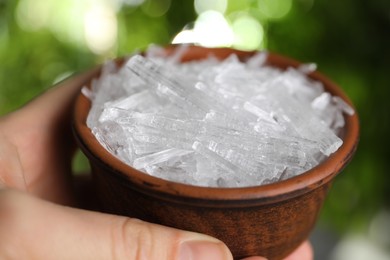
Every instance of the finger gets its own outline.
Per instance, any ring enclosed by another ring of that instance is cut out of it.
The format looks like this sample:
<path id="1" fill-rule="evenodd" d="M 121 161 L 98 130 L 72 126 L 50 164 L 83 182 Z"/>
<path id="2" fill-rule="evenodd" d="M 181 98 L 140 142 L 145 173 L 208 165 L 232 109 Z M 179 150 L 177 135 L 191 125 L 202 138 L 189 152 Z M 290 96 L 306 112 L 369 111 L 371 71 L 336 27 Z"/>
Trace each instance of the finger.
<path id="1" fill-rule="evenodd" d="M 306 241 L 301 245 L 291 254 L 286 258 L 283 260 L 312 260 L 313 258 L 313 250 L 311 244 L 307 241 Z M 267 258 L 261 257 L 256 256 L 254 257 L 249 257 L 241 260 L 263 260 Z"/>
<path id="2" fill-rule="evenodd" d="M 99 66 L 86 72 L 74 75 L 60 82 L 36 98 L 32 100 L 18 111 L 23 113 L 25 118 L 35 118 L 32 123 L 37 122 L 46 126 L 54 127 L 63 126 L 66 121 L 65 119 L 70 119 L 72 112 L 72 108 L 75 98 L 79 93 L 82 86 L 93 77 L 98 75 L 99 70 Z M 43 118 L 38 118 L 40 114 Z M 32 117 L 28 117 L 29 114 Z"/>
<path id="3" fill-rule="evenodd" d="M 11 186 L 19 189 L 26 190 L 26 183 L 24 178 L 23 171 L 20 161 L 18 152 L 16 147 L 6 139 L 0 129 L 0 186 Z"/>
<path id="4" fill-rule="evenodd" d="M 286 258 L 284 259 L 287 260 L 312 260 L 313 258 L 313 250 L 311 244 L 307 241 L 306 241 L 301 245 L 290 255 Z"/>
<path id="5" fill-rule="evenodd" d="M 223 243 L 213 238 L 200 234 L 178 230 L 123 217 L 64 207 L 26 195 L 20 192 L 9 191 L 0 191 L 0 258 L 23 259 L 125 259 L 129 260 L 136 259 L 150 259 L 205 260 L 209 259 L 218 260 L 232 260 L 231 253 Z"/>
<path id="6" fill-rule="evenodd" d="M 67 196 L 70 185 L 70 179 L 69 175 L 71 168 L 72 151 L 74 146 L 70 127 L 72 108 L 73 102 L 81 87 L 88 79 L 97 74 L 98 70 L 94 69 L 68 79 L 49 90 L 20 109 L 1 119 L 0 124 L 4 138 L 8 140 L 13 146 L 17 148 L 17 156 L 19 159 L 27 187 L 30 192 L 46 199 L 61 203 L 68 203 L 69 199 Z M 3 178 L 7 178 L 14 173 L 9 171 L 7 175 L 0 173 Z M 15 187 L 15 186 L 8 184 L 8 186 Z"/>
<path id="7" fill-rule="evenodd" d="M 266 260 L 268 259 L 263 257 L 257 256 L 251 256 L 253 257 L 248 257 L 240 260 Z"/>

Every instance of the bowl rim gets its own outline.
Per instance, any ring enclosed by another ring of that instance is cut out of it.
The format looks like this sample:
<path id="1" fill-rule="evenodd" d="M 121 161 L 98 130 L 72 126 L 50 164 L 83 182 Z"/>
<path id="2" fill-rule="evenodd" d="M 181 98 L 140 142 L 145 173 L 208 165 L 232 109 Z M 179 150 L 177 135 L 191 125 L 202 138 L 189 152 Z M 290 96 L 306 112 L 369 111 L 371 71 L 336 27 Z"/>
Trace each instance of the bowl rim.
<path id="1" fill-rule="evenodd" d="M 252 205 L 263 205 L 282 201 L 302 195 L 330 182 L 350 161 L 357 147 L 359 139 L 359 122 L 357 112 L 350 100 L 341 88 L 320 72 L 315 71 L 307 75 L 311 78 L 322 82 L 326 90 L 332 94 L 340 97 L 355 109 L 355 113 L 351 116 L 344 115 L 346 123 L 344 130 L 343 145 L 334 153 L 329 156 L 326 160 L 310 170 L 289 179 L 270 184 L 248 187 L 229 188 L 207 187 L 195 186 L 166 180 L 146 174 L 126 164 L 107 151 L 96 139 L 86 124 L 86 120 L 91 102 L 81 93 L 77 96 L 74 108 L 72 127 L 74 135 L 79 146 L 91 162 L 98 165 L 113 174 L 113 177 L 120 178 L 127 187 L 138 191 L 142 193 L 172 201 L 190 204 L 207 204 L 211 206 L 230 205 L 241 207 Z M 198 46 L 189 46 L 183 61 L 190 60 L 200 54 L 207 55 L 211 53 L 225 57 L 233 52 L 244 59 L 253 55 L 257 51 L 242 51 L 229 48 L 206 48 Z M 296 67 L 303 63 L 279 54 L 268 52 L 267 63 L 271 65 L 283 65 L 277 67 Z M 177 48 L 176 44 L 164 47 L 168 56 Z M 96 75 L 91 77 L 87 84 L 99 77 Z M 116 61 L 120 64 L 124 60 L 120 58 Z"/>

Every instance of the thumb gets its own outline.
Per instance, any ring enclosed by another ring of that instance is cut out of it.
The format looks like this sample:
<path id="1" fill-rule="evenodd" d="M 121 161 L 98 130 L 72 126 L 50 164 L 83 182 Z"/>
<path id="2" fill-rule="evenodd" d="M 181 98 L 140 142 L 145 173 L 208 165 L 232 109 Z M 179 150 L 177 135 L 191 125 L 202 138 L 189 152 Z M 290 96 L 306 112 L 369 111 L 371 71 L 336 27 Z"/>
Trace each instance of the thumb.
<path id="1" fill-rule="evenodd" d="M 147 260 L 151 259 L 204 260 L 210 259 L 217 260 L 231 260 L 232 256 L 227 247 L 220 241 L 205 235 L 178 230 L 129 218 L 94 212 L 71 208 L 55 204 L 32 197 L 24 193 L 12 190 L 0 190 L 0 258 L 11 259 L 142 259 Z"/>

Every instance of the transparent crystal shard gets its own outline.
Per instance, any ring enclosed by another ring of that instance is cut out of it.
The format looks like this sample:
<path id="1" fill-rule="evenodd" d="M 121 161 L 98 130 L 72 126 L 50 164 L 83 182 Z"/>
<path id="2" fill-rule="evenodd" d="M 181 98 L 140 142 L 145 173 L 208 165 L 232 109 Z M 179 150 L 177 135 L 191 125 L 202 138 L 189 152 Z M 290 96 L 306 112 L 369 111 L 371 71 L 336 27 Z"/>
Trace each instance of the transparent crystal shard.
<path id="1" fill-rule="evenodd" d="M 250 102 L 245 102 L 243 108 L 247 111 L 257 116 L 257 120 L 267 121 L 267 122 L 272 124 L 277 125 L 277 121 L 275 119 L 272 115 L 273 114 L 266 111 L 265 111 L 259 107 Z"/>
<path id="2" fill-rule="evenodd" d="M 126 65 L 129 69 L 148 84 L 156 88 L 159 94 L 166 97 L 171 101 L 178 104 L 183 108 L 189 109 L 193 109 L 195 113 L 203 112 L 206 113 L 211 109 L 223 111 L 225 107 L 220 105 L 218 101 L 205 94 L 206 93 L 193 87 L 193 84 L 184 82 L 181 78 L 163 67 L 156 64 L 151 61 L 146 59 L 143 57 L 138 55 L 133 57 Z"/>
<path id="3" fill-rule="evenodd" d="M 82 86 L 81 92 L 85 97 L 92 101 L 94 98 L 94 92 L 89 89 L 88 87 L 84 86 L 83 88 Z"/>
<path id="4" fill-rule="evenodd" d="M 152 44 L 148 48 L 145 54 L 145 57 L 151 60 L 152 60 L 158 64 L 172 65 L 179 64 L 183 56 L 187 51 L 189 46 L 185 44 L 179 45 L 173 50 L 168 51 L 164 48 L 163 47 Z"/>
<path id="5" fill-rule="evenodd" d="M 126 125 L 133 126 L 134 128 L 132 134 L 134 139 L 139 141 L 158 144 L 161 146 L 165 145 L 177 147 L 186 148 L 196 139 L 203 140 L 207 140 L 212 137 L 221 142 L 236 144 L 236 146 L 243 144 L 243 139 L 247 145 L 252 145 L 254 136 L 252 135 L 245 137 L 246 133 L 216 125 L 206 121 L 193 119 L 194 120 L 179 120 L 160 115 L 140 113 L 134 113 L 130 116 L 118 119 L 117 122 Z M 221 135 L 221 133 L 225 133 L 225 135 Z M 263 138 L 258 140 L 263 140 Z"/>
<path id="6" fill-rule="evenodd" d="M 166 62 L 172 64 L 179 64 L 183 55 L 186 53 L 189 47 L 189 45 L 185 44 L 181 44 L 183 45 L 179 45 L 178 48 L 176 48 L 174 52 L 166 58 Z"/>
<path id="7" fill-rule="evenodd" d="M 98 126 L 100 127 L 93 127 L 92 132 L 103 147 L 104 147 L 114 155 L 123 161 L 127 163 L 132 163 L 134 156 L 132 147 L 129 141 L 129 137 L 126 133 L 121 126 L 113 122 L 106 122 Z"/>
<path id="8" fill-rule="evenodd" d="M 206 186 L 210 186 L 210 180 L 209 175 L 205 178 L 199 178 L 199 176 L 195 175 L 197 166 L 197 161 L 193 151 L 179 151 L 165 150 L 165 152 L 158 155 L 155 154 L 147 156 L 150 158 L 154 158 L 153 164 L 149 164 L 145 166 L 144 170 L 149 174 L 164 179 L 187 184 L 202 183 Z"/>
<path id="9" fill-rule="evenodd" d="M 126 117 L 120 118 L 116 121 L 131 128 L 131 134 L 133 139 L 139 142 L 152 143 L 161 147 L 170 147 L 191 148 L 192 143 L 197 133 L 197 128 L 193 128 L 189 123 L 182 120 L 178 120 L 155 114 L 134 113 Z"/>
<path id="10" fill-rule="evenodd" d="M 127 97 L 118 99 L 110 102 L 106 102 L 103 107 L 113 107 L 128 110 L 130 110 L 142 112 L 148 112 L 150 109 L 152 112 L 156 112 L 160 105 L 158 98 L 152 93 L 148 90 L 143 90 L 141 91 L 133 94 Z"/>
<path id="11" fill-rule="evenodd" d="M 355 113 L 353 108 L 341 98 L 337 96 L 333 96 L 332 99 L 332 101 L 336 103 L 336 105 L 340 110 L 344 112 L 348 115 L 352 116 Z"/>
<path id="12" fill-rule="evenodd" d="M 311 105 L 313 109 L 322 111 L 324 110 L 330 105 L 331 101 L 332 98 L 330 94 L 326 92 L 323 93 L 314 99 L 311 103 Z"/>
<path id="13" fill-rule="evenodd" d="M 245 172 L 251 174 L 252 174 L 256 173 L 261 166 L 257 161 L 253 160 L 251 160 L 252 158 L 245 155 L 242 150 L 240 151 L 228 145 L 224 145 L 220 143 L 218 143 L 214 141 L 209 141 L 206 147 L 234 165 L 242 169 L 241 172 Z"/>
<path id="14" fill-rule="evenodd" d="M 248 122 L 235 117 L 232 117 L 231 114 L 220 112 L 214 111 L 212 110 L 206 114 L 204 118 L 205 121 L 210 123 L 216 126 L 219 126 L 228 129 L 235 130 L 239 130 L 243 131 L 248 132 L 252 131 L 252 129 Z"/>
<path id="15" fill-rule="evenodd" d="M 166 53 L 165 49 L 161 46 L 156 45 L 154 44 L 150 44 L 145 54 L 145 57 L 149 59 L 154 59 L 166 57 Z"/>
<path id="16" fill-rule="evenodd" d="M 106 107 L 108 108 L 104 108 L 99 117 L 98 122 L 102 123 L 108 121 L 115 121 L 120 118 L 125 118 L 130 116 L 133 112 L 120 108 L 114 107 Z"/>
<path id="17" fill-rule="evenodd" d="M 261 51 L 263 52 L 259 52 L 254 55 L 247 60 L 246 64 L 248 68 L 257 69 L 262 66 L 265 65 L 266 61 L 268 57 L 268 53 L 265 51 Z"/>
<path id="18" fill-rule="evenodd" d="M 164 146 L 163 146 L 159 144 L 152 143 L 139 141 L 134 139 L 132 139 L 132 144 L 134 152 L 136 155 L 137 156 L 145 155 L 158 152 L 166 148 L 165 144 Z"/>
<path id="19" fill-rule="evenodd" d="M 326 126 L 333 129 L 337 129 L 344 126 L 345 121 L 341 110 L 337 108 L 337 107 L 332 100 L 332 96 L 328 93 L 325 92 L 316 98 L 311 102 L 311 106 L 320 119 L 324 122 Z"/>
<path id="20" fill-rule="evenodd" d="M 315 63 L 306 63 L 304 64 L 303 64 L 298 67 L 298 71 L 303 72 L 301 73 L 308 74 L 314 72 L 317 68 L 317 64 Z"/>
<path id="21" fill-rule="evenodd" d="M 243 162 L 244 167 L 248 167 L 246 171 L 252 171 L 257 167 L 268 165 L 278 165 L 292 167 L 301 167 L 306 164 L 307 160 L 305 149 L 295 142 L 288 142 L 276 139 L 268 139 L 264 138 L 260 139 L 256 139 L 244 140 L 241 137 L 242 143 L 239 142 L 240 138 L 227 138 L 224 140 L 219 139 L 218 142 L 213 142 L 216 144 L 213 150 L 222 156 L 237 156 L 241 158 L 240 160 L 249 160 L 249 162 Z"/>
<path id="22" fill-rule="evenodd" d="M 329 93 L 325 92 L 313 100 L 311 104 L 313 108 L 318 114 L 318 115 L 328 126 L 336 131 L 341 128 L 345 126 L 345 120 L 343 114 L 344 113 L 350 116 L 354 114 L 353 108 L 342 99 L 340 97 L 334 96 L 332 97 Z"/>
<path id="23" fill-rule="evenodd" d="M 177 157 L 180 157 L 188 154 L 194 152 L 190 150 L 185 150 L 173 148 L 171 148 L 159 152 L 140 157 L 134 160 L 133 165 L 136 169 L 144 169 L 153 165 L 162 163 L 163 162 L 168 162 L 171 160 L 177 160 Z"/>
<path id="24" fill-rule="evenodd" d="M 268 89 L 267 96 L 278 101 L 280 117 L 285 119 L 285 123 L 291 126 L 300 136 L 305 137 L 311 140 L 317 141 L 321 152 L 328 156 L 339 148 L 342 144 L 342 140 L 317 117 L 308 107 L 289 96 L 285 87 L 283 87 L 284 81 L 275 81 Z"/>
<path id="25" fill-rule="evenodd" d="M 185 120 L 181 119 L 176 119 L 161 115 L 149 113 L 133 113 L 132 116 L 133 119 L 133 123 L 137 126 L 139 125 L 153 128 L 159 131 L 159 132 L 166 133 L 170 131 L 179 131 L 186 130 L 185 122 L 187 122 Z"/>
<path id="26" fill-rule="evenodd" d="M 279 132 L 269 127 L 262 121 L 261 130 L 256 131 L 257 122 L 254 129 L 250 126 L 245 127 L 242 123 L 232 120 L 228 120 L 222 115 L 216 118 L 216 114 L 212 114 L 213 120 L 209 117 L 203 125 L 203 135 L 200 135 L 196 138 L 207 141 L 211 136 L 217 143 L 232 145 L 230 146 L 248 151 L 248 156 L 251 157 L 251 154 L 255 154 L 258 158 L 262 158 L 264 163 L 272 163 L 283 164 L 285 163 L 290 166 L 295 165 L 301 165 L 305 163 L 307 149 L 319 146 L 316 142 L 302 138 L 298 136 L 279 131 Z M 202 126 L 198 126 L 199 130 Z M 222 135 L 219 133 L 225 133 Z"/>
<path id="27" fill-rule="evenodd" d="M 298 70 L 291 68 L 289 68 L 273 79 L 268 79 L 268 82 L 271 83 L 277 81 L 283 82 L 286 91 L 288 91 L 289 96 L 300 101 L 301 102 L 306 103 L 310 102 L 319 95 L 324 92 L 322 83 L 318 81 L 314 81 L 305 74 L 304 74 Z"/>
<path id="28" fill-rule="evenodd" d="M 258 185 L 268 178 L 275 178 L 280 175 L 283 168 L 273 166 L 268 166 L 260 163 L 247 157 L 243 154 L 231 149 L 221 149 L 218 144 L 212 141 L 205 145 L 197 141 L 195 141 L 192 148 L 198 153 L 216 164 L 216 166 L 221 168 L 226 172 L 223 176 L 219 176 L 217 186 L 223 186 L 229 183 L 236 183 L 232 186 L 249 186 Z"/>
<path id="29" fill-rule="evenodd" d="M 229 173 L 232 174 L 236 173 L 243 172 L 240 168 L 225 159 L 199 142 L 195 141 L 192 146 L 192 149 L 199 154 L 208 159 L 212 161 L 217 165 L 221 167 Z"/>
<path id="30" fill-rule="evenodd" d="M 239 62 L 239 58 L 235 55 L 231 55 L 220 64 L 219 66 L 215 67 L 214 76 L 214 81 L 219 84 L 223 89 L 224 85 L 235 86 L 240 85 L 242 82 L 242 77 L 240 76 L 245 76 L 250 72 L 246 70 L 244 63 Z"/>
<path id="31" fill-rule="evenodd" d="M 265 164 L 272 165 L 277 165 L 291 167 L 301 167 L 306 164 L 307 160 L 306 154 L 304 148 L 299 146 L 300 145 L 290 142 L 284 142 L 284 146 L 279 139 L 278 142 L 271 142 L 257 145 L 257 150 L 254 154 L 258 156 L 257 159 L 258 160 Z M 257 160 L 254 157 L 253 160 Z"/>
<path id="32" fill-rule="evenodd" d="M 180 135 L 180 136 L 174 133 L 166 134 L 159 133 L 158 131 L 154 131 L 151 129 L 139 127 L 137 127 L 135 131 L 132 133 L 133 139 L 139 141 L 139 142 L 152 143 L 156 145 L 158 145 L 162 147 L 175 147 L 184 149 L 188 149 L 191 146 L 192 138 L 188 138 L 186 134 Z"/>
<path id="33" fill-rule="evenodd" d="M 91 129 L 96 126 L 96 123 L 99 119 L 101 113 L 102 113 L 105 103 L 114 100 L 123 96 L 127 93 L 119 86 L 113 89 L 111 86 L 116 85 L 117 79 L 115 74 L 110 74 L 113 69 L 111 67 L 116 65 L 109 65 L 110 69 L 104 69 L 105 67 L 104 65 L 103 70 L 101 77 L 97 80 L 93 80 L 91 84 L 91 88 L 94 94 L 92 95 L 93 101 L 92 99 L 92 104 L 87 120 L 87 124 Z"/>

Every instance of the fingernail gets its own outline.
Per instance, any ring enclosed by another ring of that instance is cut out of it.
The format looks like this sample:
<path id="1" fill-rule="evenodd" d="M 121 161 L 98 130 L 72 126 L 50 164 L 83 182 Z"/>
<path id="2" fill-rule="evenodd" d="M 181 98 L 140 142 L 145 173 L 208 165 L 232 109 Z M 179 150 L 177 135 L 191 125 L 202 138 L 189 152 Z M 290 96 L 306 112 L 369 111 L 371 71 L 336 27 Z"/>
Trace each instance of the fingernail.
<path id="1" fill-rule="evenodd" d="M 179 260 L 229 260 L 233 258 L 230 252 L 224 244 L 206 241 L 188 241 L 183 243 L 180 247 L 179 256 Z"/>

